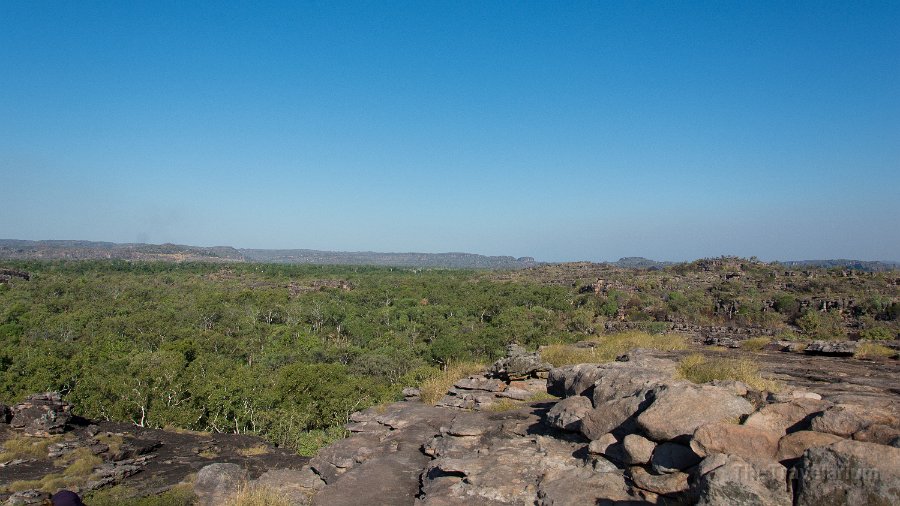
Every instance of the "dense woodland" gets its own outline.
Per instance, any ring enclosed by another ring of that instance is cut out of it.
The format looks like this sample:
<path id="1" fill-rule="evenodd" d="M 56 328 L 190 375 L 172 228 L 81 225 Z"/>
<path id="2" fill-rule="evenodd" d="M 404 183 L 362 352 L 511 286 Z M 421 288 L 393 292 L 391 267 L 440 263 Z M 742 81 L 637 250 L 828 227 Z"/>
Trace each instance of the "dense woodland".
<path id="1" fill-rule="evenodd" d="M 0 282 L 0 402 L 13 402 L 34 391 L 60 390 L 84 417 L 128 421 L 147 426 L 261 434 L 276 443 L 307 453 L 337 434 L 349 413 L 369 405 L 397 398 L 402 387 L 417 384 L 450 362 L 466 360 L 491 361 L 512 341 L 531 346 L 601 337 L 606 322 L 645 322 L 649 330 L 664 332 L 671 321 L 708 325 L 756 326 L 775 330 L 781 338 L 837 338 L 896 339 L 900 321 L 900 272 L 869 273 L 819 269 L 785 272 L 784 267 L 737 259 L 715 259 L 651 270 L 631 270 L 591 264 L 548 266 L 511 272 L 282 265 L 103 261 L 58 262 L 6 261 L 0 267 L 29 273 L 29 279 L 9 275 Z"/>

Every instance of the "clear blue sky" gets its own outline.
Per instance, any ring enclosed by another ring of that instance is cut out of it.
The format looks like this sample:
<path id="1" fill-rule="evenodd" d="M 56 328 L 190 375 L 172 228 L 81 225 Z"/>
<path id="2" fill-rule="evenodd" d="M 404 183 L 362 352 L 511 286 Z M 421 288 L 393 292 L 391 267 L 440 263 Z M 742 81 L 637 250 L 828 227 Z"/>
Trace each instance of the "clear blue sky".
<path id="1" fill-rule="evenodd" d="M 0 10 L 0 238 L 77 239 L 273 248 L 438 252 L 451 251 L 534 256 L 540 260 L 605 260 L 630 255 L 676 260 L 731 254 L 772 259 L 851 257 L 900 261 L 900 2 L 460 2 L 50 2 L 4 0 Z"/>

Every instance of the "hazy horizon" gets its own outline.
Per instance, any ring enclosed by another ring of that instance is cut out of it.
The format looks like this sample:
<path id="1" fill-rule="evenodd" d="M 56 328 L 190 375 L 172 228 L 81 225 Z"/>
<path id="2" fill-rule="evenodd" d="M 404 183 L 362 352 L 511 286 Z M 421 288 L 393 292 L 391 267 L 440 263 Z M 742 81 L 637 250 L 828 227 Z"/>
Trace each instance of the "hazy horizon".
<path id="1" fill-rule="evenodd" d="M 675 261 L 729 255 L 774 260 L 833 259 L 900 261 L 900 30 L 900 2 L 776 2 L 738 3 L 486 2 L 301 3 L 45 2 L 7 1 L 0 8 L 0 102 L 0 237 L 235 246 L 241 248 L 395 252 L 457 252 L 534 257 L 540 261 L 609 260 L 632 256 Z"/>

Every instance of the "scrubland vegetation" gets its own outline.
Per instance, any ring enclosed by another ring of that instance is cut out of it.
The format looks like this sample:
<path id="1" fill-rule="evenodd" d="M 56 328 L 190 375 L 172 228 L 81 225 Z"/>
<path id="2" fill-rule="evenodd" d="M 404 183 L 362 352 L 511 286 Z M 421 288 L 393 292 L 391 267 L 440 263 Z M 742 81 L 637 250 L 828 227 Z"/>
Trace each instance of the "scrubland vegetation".
<path id="1" fill-rule="evenodd" d="M 633 347 L 680 349 L 684 339 L 663 332 L 675 323 L 758 327 L 799 339 L 845 337 L 852 334 L 875 340 L 894 339 L 900 326 L 900 288 L 896 272 L 854 273 L 823 269 L 785 273 L 784 267 L 731 259 L 715 259 L 651 270 L 634 270 L 580 263 L 507 272 L 321 266 L 103 261 L 58 262 L 8 261 L 2 267 L 30 272 L 30 280 L 13 277 L 0 283 L 0 401 L 14 402 L 33 392 L 57 390 L 76 406 L 77 414 L 93 419 L 127 421 L 148 427 L 260 434 L 275 443 L 308 454 L 339 436 L 348 413 L 399 397 L 402 387 L 421 385 L 426 400 L 445 392 L 447 384 L 469 372 L 472 363 L 489 364 L 513 341 L 533 349 L 545 345 L 544 357 L 555 365 L 586 361 L 606 361 Z M 604 326 L 621 322 L 639 326 L 639 331 L 609 336 Z M 585 340 L 595 341 L 594 348 L 574 348 L 564 345 Z"/>

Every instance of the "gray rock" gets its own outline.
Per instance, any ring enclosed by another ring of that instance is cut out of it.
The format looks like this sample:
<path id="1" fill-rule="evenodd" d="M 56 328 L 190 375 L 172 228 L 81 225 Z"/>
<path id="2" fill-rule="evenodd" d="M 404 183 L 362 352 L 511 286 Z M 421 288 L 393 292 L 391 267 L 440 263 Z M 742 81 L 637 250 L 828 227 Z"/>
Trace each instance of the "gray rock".
<path id="1" fill-rule="evenodd" d="M 43 505 L 48 503 L 51 497 L 49 493 L 37 490 L 26 490 L 13 493 L 7 500 L 5 504 L 11 506 L 39 505 Z"/>
<path id="2" fill-rule="evenodd" d="M 45 437 L 64 432 L 71 417 L 72 404 L 62 400 L 60 394 L 56 392 L 48 392 L 29 396 L 23 402 L 16 405 L 12 408 L 13 415 L 10 421 L 10 426 L 15 429 L 23 431 L 27 435 L 39 437 Z"/>
<path id="3" fill-rule="evenodd" d="M 407 387 L 402 390 L 402 394 L 405 399 L 409 399 L 416 398 L 420 397 L 420 389 L 412 387 Z"/>
<path id="4" fill-rule="evenodd" d="M 805 348 L 804 352 L 809 354 L 835 356 L 852 356 L 855 352 L 858 345 L 856 342 L 850 341 L 814 341 Z"/>
<path id="5" fill-rule="evenodd" d="M 578 431 L 581 425 L 581 421 L 593 408 L 591 401 L 587 397 L 581 396 L 574 396 L 562 400 L 556 403 L 549 411 L 546 418 L 547 422 L 550 426 L 569 431 Z"/>
<path id="6" fill-rule="evenodd" d="M 241 490 L 247 482 L 248 472 L 237 464 L 227 463 L 215 463 L 203 467 L 198 473 L 193 488 L 194 492 L 198 499 L 198 506 L 214 506 L 224 504 L 229 497 Z"/>
<path id="7" fill-rule="evenodd" d="M 900 449 L 884 445 L 847 440 L 843 440 L 824 447 L 814 447 L 806 450 L 796 468 L 795 482 L 797 506 L 826 506 L 851 504 L 890 505 L 900 504 Z"/>
<path id="8" fill-rule="evenodd" d="M 483 376 L 470 376 L 470 377 L 457 381 L 454 386 L 455 388 L 467 390 L 479 390 L 489 392 L 500 392 L 506 389 L 506 383 L 497 379 L 491 378 L 487 378 Z"/>
<path id="9" fill-rule="evenodd" d="M 652 395 L 648 393 L 646 397 L 639 395 L 614 399 L 601 403 L 585 415 L 581 423 L 580 430 L 585 437 L 592 440 L 604 434 L 611 432 L 624 433 L 633 432 L 636 424 L 635 420 L 637 415 L 651 403 Z"/>
<path id="10" fill-rule="evenodd" d="M 568 506 L 578 504 L 600 504 L 625 503 L 639 499 L 631 494 L 625 480 L 624 475 L 620 472 L 595 472 L 585 467 L 569 471 L 553 471 L 548 473 L 542 478 L 538 487 L 537 506 Z"/>
<path id="11" fill-rule="evenodd" d="M 597 364 L 579 364 L 550 370 L 547 382 L 547 392 L 558 397 L 570 397 L 583 394 L 593 387 L 594 383 L 600 378 L 604 371 L 605 367 Z"/>
<path id="12" fill-rule="evenodd" d="M 542 360 L 539 353 L 530 353 L 524 348 L 516 344 L 511 344 L 507 346 L 507 356 L 495 362 L 490 369 L 488 374 L 494 377 L 510 380 L 522 379 L 530 377 L 537 377 L 551 370 L 552 365 Z"/>
<path id="13" fill-rule="evenodd" d="M 676 384 L 663 389 L 657 393 L 654 402 L 637 417 L 637 424 L 648 437 L 656 441 L 666 441 L 689 438 L 698 427 L 707 423 L 718 422 L 736 422 L 744 415 L 751 413 L 754 409 L 750 402 L 721 388 L 710 386 L 697 386 L 689 384 Z"/>
<path id="14" fill-rule="evenodd" d="M 669 442 L 658 444 L 654 450 L 650 463 L 654 472 L 658 474 L 670 473 L 687 470 L 695 466 L 700 463 L 702 459 L 690 448 L 686 446 Z"/>
<path id="15" fill-rule="evenodd" d="M 751 463 L 737 456 L 717 454 L 706 458 L 698 471 L 698 505 L 718 506 L 722 505 L 745 506 L 755 505 L 766 506 L 791 506 L 792 498 L 788 490 L 786 478 L 787 472 L 784 467 L 776 463 L 765 464 L 761 462 Z"/>

